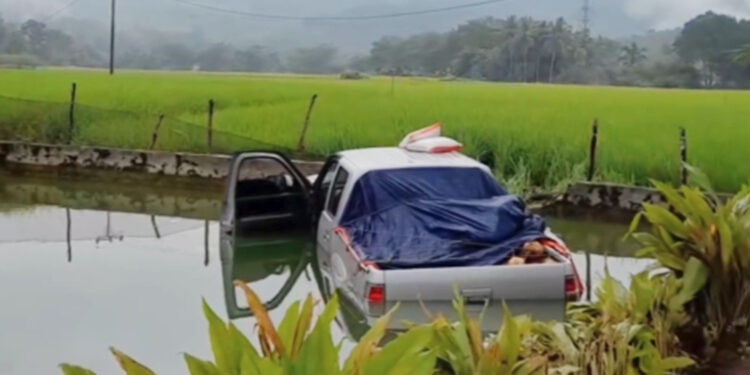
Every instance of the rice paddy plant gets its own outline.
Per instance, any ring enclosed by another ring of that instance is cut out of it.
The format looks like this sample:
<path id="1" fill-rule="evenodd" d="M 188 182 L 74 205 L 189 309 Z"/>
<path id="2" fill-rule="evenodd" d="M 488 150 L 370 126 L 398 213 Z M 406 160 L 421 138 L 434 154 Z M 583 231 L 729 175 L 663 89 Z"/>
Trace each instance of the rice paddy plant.
<path id="1" fill-rule="evenodd" d="M 740 140 L 750 139 L 750 128 L 743 123 L 750 114 L 750 93 L 738 91 L 702 91 L 508 84 L 404 78 L 397 80 L 394 95 L 390 93 L 390 80 L 377 78 L 355 81 L 329 77 L 139 72 L 120 72 L 112 78 L 98 71 L 0 71 L 0 95 L 56 103 L 67 109 L 70 83 L 78 83 L 78 104 L 112 111 L 75 133 L 79 143 L 104 143 L 117 146 L 147 145 L 159 113 L 176 122 L 165 128 L 186 137 L 175 136 L 157 147 L 205 152 L 205 131 L 190 129 L 206 127 L 208 98 L 216 100 L 215 130 L 228 136 L 216 149 L 231 151 L 248 148 L 259 142 L 283 149 L 295 149 L 311 94 L 319 94 L 305 148 L 312 154 L 321 156 L 347 148 L 394 145 L 410 130 L 441 121 L 448 134 L 466 144 L 466 153 L 484 160 L 495 160 L 493 167 L 502 176 L 513 176 L 522 158 L 532 186 L 553 187 L 570 178 L 571 171 L 586 160 L 592 119 L 600 119 L 598 178 L 645 184 L 652 178 L 678 183 L 679 165 L 678 128 L 687 128 L 690 162 L 706 170 L 719 191 L 736 191 L 748 178 L 750 167 L 745 161 L 748 155 Z M 49 111 L 40 106 L 0 109 L 0 134 L 14 124 L 39 124 L 42 114 L 67 125 L 67 111 Z M 28 138 L 38 139 L 44 134 L 31 134 Z M 119 111 L 138 115 L 122 115 Z"/>

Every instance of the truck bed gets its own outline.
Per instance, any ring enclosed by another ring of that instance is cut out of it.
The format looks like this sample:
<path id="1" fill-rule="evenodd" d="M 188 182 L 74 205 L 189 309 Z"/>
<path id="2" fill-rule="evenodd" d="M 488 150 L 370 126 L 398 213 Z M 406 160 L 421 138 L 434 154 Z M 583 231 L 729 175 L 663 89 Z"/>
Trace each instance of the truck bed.
<path id="1" fill-rule="evenodd" d="M 486 306 L 489 311 L 496 310 L 498 314 L 504 301 L 514 314 L 528 314 L 542 320 L 564 319 L 566 300 L 565 283 L 568 272 L 566 263 L 541 264 L 459 267 L 429 268 L 402 270 L 383 270 L 385 290 L 386 309 L 390 309 L 399 302 L 404 311 L 401 318 L 406 319 L 416 311 L 416 306 L 424 306 L 434 314 L 453 315 L 452 301 L 457 295 L 464 299 L 468 309 L 478 311 Z"/>

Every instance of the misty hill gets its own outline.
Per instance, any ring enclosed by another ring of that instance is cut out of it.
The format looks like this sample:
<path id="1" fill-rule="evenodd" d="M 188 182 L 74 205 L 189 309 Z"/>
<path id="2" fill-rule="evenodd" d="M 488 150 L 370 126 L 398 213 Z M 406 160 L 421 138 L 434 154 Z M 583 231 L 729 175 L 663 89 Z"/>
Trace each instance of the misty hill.
<path id="1" fill-rule="evenodd" d="M 369 50 L 371 43 L 384 35 L 404 36 L 433 31 L 447 31 L 468 20 L 490 16 L 500 18 L 513 15 L 552 20 L 562 16 L 577 28 L 582 26 L 582 0 L 538 0 L 534 1 L 510 0 L 478 7 L 416 16 L 359 21 L 290 21 L 258 19 L 222 13 L 191 6 L 172 0 L 120 0 L 118 7 L 118 35 L 124 45 L 136 40 L 154 41 L 163 38 L 175 39 L 199 47 L 207 43 L 220 41 L 240 45 L 260 44 L 274 47 L 281 51 L 309 45 L 330 44 L 345 52 L 358 53 Z M 195 2 L 238 11 L 294 15 L 332 15 L 337 16 L 382 14 L 450 6 L 462 3 L 458 0 L 390 0 L 373 2 L 366 0 L 331 0 L 325 1 L 289 0 L 281 2 L 272 0 L 226 0 L 216 1 L 194 0 Z M 50 26 L 58 27 L 97 46 L 106 43 L 109 12 L 108 1 L 81 0 L 59 17 L 49 22 Z M 612 37 L 643 33 L 649 29 L 649 24 L 630 17 L 625 8 L 625 0 L 591 0 L 592 32 Z"/>

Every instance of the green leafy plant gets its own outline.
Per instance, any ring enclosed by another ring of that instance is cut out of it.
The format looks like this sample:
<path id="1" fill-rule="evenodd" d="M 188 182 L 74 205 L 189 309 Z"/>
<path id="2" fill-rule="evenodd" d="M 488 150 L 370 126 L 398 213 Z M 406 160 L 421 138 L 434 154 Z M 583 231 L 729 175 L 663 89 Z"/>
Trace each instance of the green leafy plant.
<path id="1" fill-rule="evenodd" d="M 415 327 L 379 349 L 379 345 L 385 334 L 393 310 L 377 322 L 352 351 L 342 368 L 339 359 L 339 347 L 333 344 L 330 327 L 339 309 L 338 299 L 335 295 L 328 303 L 314 325 L 312 324 L 314 303 L 311 295 L 302 303 L 296 302 L 287 311 L 278 327 L 274 326 L 260 299 L 243 281 L 235 284 L 244 290 L 250 308 L 256 316 L 259 347 L 259 352 L 232 322 L 224 323 L 204 301 L 203 310 L 209 325 L 209 332 L 214 361 L 206 361 L 185 353 L 185 361 L 191 375 L 278 375 L 311 374 L 350 375 L 401 374 L 428 375 L 433 373 L 437 356 L 434 351 L 427 349 L 433 337 L 431 326 Z M 111 349 L 126 375 L 153 375 L 152 371 L 116 349 Z M 60 366 L 65 375 L 91 375 L 95 373 L 77 366 L 64 364 Z"/>
<path id="2" fill-rule="evenodd" d="M 521 358 L 523 338 L 531 333 L 532 323 L 528 317 L 514 317 L 506 305 L 503 306 L 503 324 L 497 335 L 493 337 L 485 337 L 480 330 L 483 317 L 472 319 L 467 312 L 463 299 L 457 297 L 454 301 L 454 308 L 458 315 L 457 323 L 451 323 L 443 317 L 438 317 L 432 324 L 435 334 L 434 347 L 444 366 L 443 372 L 455 375 L 520 375 L 543 374 L 547 364 L 546 357 L 539 355 Z"/>
<path id="3" fill-rule="evenodd" d="M 550 363 L 550 374 L 606 374 L 616 375 L 645 374 L 649 375 L 666 374 L 691 366 L 694 361 L 681 354 L 674 330 L 686 321 L 679 294 L 689 292 L 676 278 L 666 275 L 651 276 L 646 272 L 633 277 L 629 290 L 611 276 L 605 277 L 597 291 L 597 300 L 592 303 L 582 303 L 569 307 L 567 322 L 535 323 L 533 334 L 527 342 L 530 351 L 546 355 Z"/>
<path id="4" fill-rule="evenodd" d="M 702 356 L 709 356 L 718 346 L 738 348 L 748 337 L 748 318 L 750 314 L 750 188 L 746 187 L 734 196 L 723 201 L 714 193 L 706 176 L 698 170 L 689 166 L 694 181 L 699 187 L 682 186 L 678 189 L 662 183 L 653 183 L 665 198 L 670 208 L 646 203 L 642 211 L 633 220 L 631 231 L 638 227 L 643 217 L 651 224 L 651 231 L 632 235 L 643 247 L 637 254 L 644 257 L 653 257 L 672 274 L 681 279 L 691 292 L 696 291 L 694 297 L 685 293 L 681 297 L 692 320 L 692 334 L 691 341 L 695 341 L 699 331 L 705 341 Z"/>

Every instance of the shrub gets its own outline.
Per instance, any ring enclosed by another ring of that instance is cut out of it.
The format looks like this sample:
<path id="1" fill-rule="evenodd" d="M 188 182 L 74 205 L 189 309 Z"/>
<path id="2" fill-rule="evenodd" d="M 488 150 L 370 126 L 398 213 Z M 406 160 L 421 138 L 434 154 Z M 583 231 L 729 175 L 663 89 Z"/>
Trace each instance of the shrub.
<path id="1" fill-rule="evenodd" d="M 689 166 L 694 180 L 700 188 L 684 186 L 678 189 L 662 183 L 653 183 L 666 199 L 671 209 L 662 206 L 645 204 L 642 211 L 633 221 L 631 228 L 637 228 L 642 217 L 651 224 L 651 231 L 632 235 L 643 247 L 639 252 L 640 256 L 653 257 L 674 276 L 680 278 L 698 292 L 687 304 L 686 309 L 692 320 L 687 340 L 695 342 L 700 337 L 704 342 L 696 354 L 702 357 L 710 357 L 718 350 L 735 349 L 741 347 L 740 343 L 750 339 L 748 320 L 750 316 L 750 188 L 745 187 L 739 193 L 723 202 L 714 192 L 704 173 Z"/>

